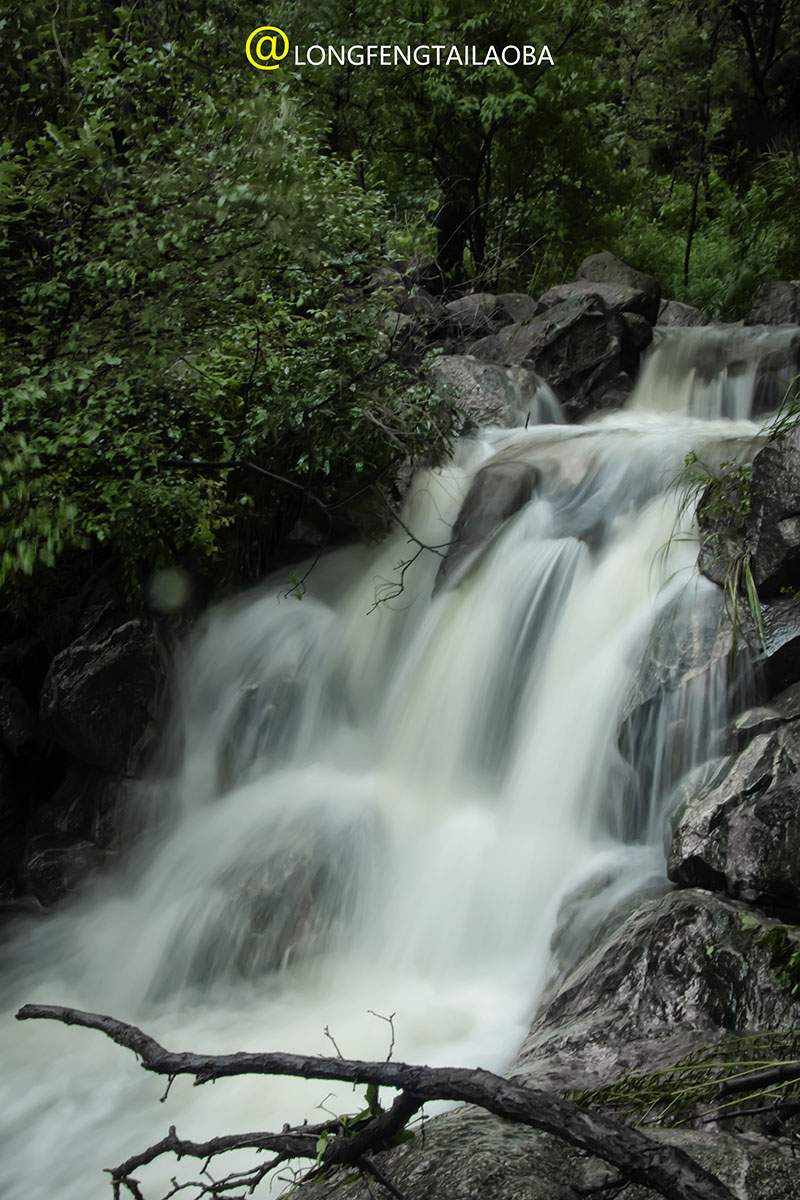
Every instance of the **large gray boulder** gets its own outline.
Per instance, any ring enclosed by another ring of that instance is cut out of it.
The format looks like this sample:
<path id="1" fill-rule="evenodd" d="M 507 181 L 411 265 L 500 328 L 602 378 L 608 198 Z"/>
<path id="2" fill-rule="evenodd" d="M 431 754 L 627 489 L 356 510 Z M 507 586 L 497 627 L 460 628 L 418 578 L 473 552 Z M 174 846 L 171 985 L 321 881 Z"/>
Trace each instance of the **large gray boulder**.
<path id="1" fill-rule="evenodd" d="M 743 751 L 725 760 L 705 786 L 686 800 L 676 817 L 669 859 L 669 876 L 677 884 L 710 888 L 773 910 L 800 911 L 800 722 L 789 722 L 772 730 L 756 734 Z"/>
<path id="2" fill-rule="evenodd" d="M 747 551 L 754 582 L 761 598 L 776 597 L 787 591 L 795 592 L 800 586 L 800 430 L 795 429 L 769 440 L 753 459 L 751 481 L 742 483 L 732 482 L 728 491 L 721 496 L 718 488 L 708 491 L 698 506 L 698 521 L 701 535 L 700 568 L 710 578 L 723 586 L 737 556 Z"/>
<path id="3" fill-rule="evenodd" d="M 640 311 L 652 325 L 657 321 L 661 298 L 661 287 L 654 277 L 632 267 L 608 251 L 604 251 L 590 256 L 583 261 L 578 269 L 577 276 L 578 280 L 588 280 L 593 282 L 624 285 L 643 292 L 646 301 Z"/>
<path id="4" fill-rule="evenodd" d="M 446 387 L 468 423 L 475 426 L 494 425 L 509 427 L 524 424 L 526 420 L 536 423 L 558 421 L 560 417 L 557 403 L 541 377 L 532 369 L 524 367 L 507 367 L 494 363 L 483 362 L 470 355 L 443 355 L 436 359 L 431 369 L 431 377 L 434 384 Z"/>
<path id="5" fill-rule="evenodd" d="M 461 578 L 476 549 L 482 545 L 515 513 L 530 499 L 538 478 L 538 471 L 530 463 L 514 459 L 494 460 L 478 471 L 463 502 L 452 531 L 453 544 L 441 564 L 437 578 L 437 587 L 446 580 L 452 584 Z"/>
<path id="6" fill-rule="evenodd" d="M 709 323 L 707 316 L 700 309 L 675 300 L 663 299 L 658 310 L 657 325 L 667 327 L 693 327 L 704 326 Z"/>
<path id="7" fill-rule="evenodd" d="M 796 325 L 800 324 L 800 280 L 780 281 L 763 284 L 756 294 L 748 319 L 748 324 Z"/>
<path id="8" fill-rule="evenodd" d="M 624 368 L 623 352 L 626 330 L 621 315 L 607 310 L 598 296 L 592 292 L 557 303 L 540 315 L 525 323 L 508 326 L 497 334 L 504 362 L 529 364 L 553 387 L 569 416 L 576 418 L 603 406 L 603 394 Z"/>
<path id="9" fill-rule="evenodd" d="M 605 283 L 586 280 L 578 280 L 553 286 L 539 297 L 540 304 L 547 308 L 577 297 L 590 296 L 597 296 L 609 311 L 620 313 L 627 312 L 636 313 L 643 316 L 648 307 L 648 299 L 644 290 L 624 283 L 614 282 Z"/>
<path id="10" fill-rule="evenodd" d="M 510 322 L 509 316 L 499 307 L 497 297 L 489 293 L 469 293 L 445 304 L 447 328 L 453 332 L 462 335 L 470 334 L 475 336 Z"/>
<path id="11" fill-rule="evenodd" d="M 525 293 L 503 293 L 496 296 L 498 311 L 506 316 L 511 323 L 519 323 L 531 319 L 542 311 L 542 306 L 539 301 Z"/>
<path id="12" fill-rule="evenodd" d="M 51 738 L 77 760 L 107 773 L 133 777 L 140 771 L 155 738 L 157 721 L 166 691 L 168 656 L 155 620 L 141 616 L 120 625 L 102 626 L 77 639 L 53 659 L 41 692 L 41 721 Z"/>
<path id="13" fill-rule="evenodd" d="M 378 1156 L 379 1169 L 406 1200 L 576 1200 L 580 1197 L 621 1197 L 625 1200 L 662 1200 L 656 1193 L 640 1185 L 631 1185 L 620 1191 L 615 1172 L 597 1159 L 588 1158 L 555 1138 L 468 1107 L 432 1119 L 414 1140 Z M 647 1133 L 655 1140 L 683 1150 L 724 1182 L 738 1200 L 797 1200 L 797 1162 L 795 1141 L 788 1137 L 766 1137 L 756 1134 L 736 1135 L 716 1129 L 662 1130 L 648 1128 Z M 325 1180 L 303 1184 L 308 1200 L 373 1200 L 378 1191 L 372 1183 L 344 1169 Z"/>
<path id="14" fill-rule="evenodd" d="M 632 1071 L 652 1070 L 680 1059 L 724 1034 L 790 1029 L 796 1020 L 795 1003 L 773 972 L 770 950 L 759 941 L 753 922 L 766 929 L 772 926 L 767 918 L 753 916 L 745 906 L 697 889 L 671 893 L 642 905 L 611 933 L 563 979 L 556 982 L 539 1010 L 513 1072 L 537 1086 L 556 1089 L 596 1087 Z"/>

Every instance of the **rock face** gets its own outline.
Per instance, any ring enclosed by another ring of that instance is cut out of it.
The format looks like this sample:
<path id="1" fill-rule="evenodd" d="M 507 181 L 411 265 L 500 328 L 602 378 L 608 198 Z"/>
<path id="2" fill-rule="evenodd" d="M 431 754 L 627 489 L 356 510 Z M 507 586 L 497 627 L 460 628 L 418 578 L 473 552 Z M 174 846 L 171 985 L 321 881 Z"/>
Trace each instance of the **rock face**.
<path id="1" fill-rule="evenodd" d="M 608 312 L 598 296 L 590 292 L 557 303 L 530 321 L 502 329 L 497 336 L 505 362 L 530 364 L 555 390 L 567 414 L 575 418 L 603 405 L 603 394 L 623 369 L 623 345 L 627 331 L 619 313 Z"/>
<path id="2" fill-rule="evenodd" d="M 748 324 L 800 325 L 800 280 L 794 281 L 782 281 L 764 284 L 759 290 L 748 318 Z"/>
<path id="3" fill-rule="evenodd" d="M 586 296 L 598 297 L 608 311 L 618 313 L 629 312 L 643 316 L 648 307 L 647 294 L 642 290 L 624 283 L 614 283 L 592 282 L 588 280 L 577 281 L 554 286 L 540 297 L 540 303 L 546 307 L 551 307 L 564 301 Z"/>
<path id="4" fill-rule="evenodd" d="M 707 496 L 699 503 L 698 518 L 701 534 L 700 568 L 706 576 L 723 585 L 735 555 L 748 550 L 753 578 L 761 599 L 776 597 L 788 589 L 795 591 L 800 585 L 800 431 L 794 430 L 774 438 L 761 449 L 753 460 L 751 482 L 731 491 L 730 500 L 722 509 Z"/>
<path id="5" fill-rule="evenodd" d="M 702 311 L 690 305 L 675 300 L 663 299 L 660 305 L 657 320 L 658 326 L 675 327 L 691 327 L 708 325 L 708 319 Z"/>
<path id="6" fill-rule="evenodd" d="M 651 324 L 655 324 L 658 318 L 661 298 L 660 286 L 655 278 L 630 266 L 609 252 L 606 251 L 589 256 L 580 266 L 577 273 L 578 280 L 587 280 L 599 283 L 620 284 L 642 292 L 646 298 L 643 307 L 639 310 Z"/>
<path id="7" fill-rule="evenodd" d="M 708 887 L 771 909 L 794 912 L 800 909 L 800 722 L 793 721 L 756 735 L 741 753 L 726 760 L 706 786 L 688 800 L 676 817 L 669 859 L 669 876 L 674 882 L 687 886 Z M 761 719 L 762 728 L 769 722 L 765 714 Z"/>
<path id="8" fill-rule="evenodd" d="M 35 837 L 28 845 L 21 873 L 27 890 L 43 905 L 50 906 L 63 898 L 72 891 L 103 863 L 104 857 L 103 851 L 87 840 L 74 842 L 64 838 Z"/>
<path id="9" fill-rule="evenodd" d="M 167 657 L 154 621 L 149 618 L 137 618 L 119 626 L 88 634 L 72 643 L 53 660 L 41 695 L 41 719 L 48 732 L 58 744 L 81 762 L 113 774 L 132 776 L 139 770 L 154 739 L 159 708 L 166 687 Z"/>
<path id="10" fill-rule="evenodd" d="M 580 1197 L 622 1196 L 626 1200 L 659 1200 L 656 1193 L 637 1184 L 622 1189 L 613 1186 L 614 1173 L 602 1163 L 584 1157 L 559 1140 L 468 1107 L 428 1121 L 423 1137 L 379 1156 L 380 1169 L 407 1200 L 576 1200 Z M 724 1182 L 738 1200 L 795 1200 L 797 1193 L 797 1163 L 795 1143 L 789 1138 L 737 1135 L 711 1130 L 647 1130 L 655 1140 L 684 1150 Z M 375 1194 L 362 1179 L 342 1173 L 325 1182 L 304 1184 L 309 1200 L 370 1200 Z"/>
<path id="11" fill-rule="evenodd" d="M 455 544 L 442 562 L 437 579 L 437 586 L 446 581 L 452 584 L 461 578 L 474 550 L 488 540 L 510 516 L 517 512 L 530 498 L 538 478 L 537 470 L 528 462 L 512 460 L 492 462 L 478 472 L 462 505 L 451 535 Z"/>
<path id="12" fill-rule="evenodd" d="M 445 355 L 436 360 L 431 370 L 434 382 L 447 388 L 469 423 L 476 425 L 498 425 L 506 427 L 524 423 L 529 413 L 534 423 L 557 421 L 561 418 L 556 400 L 539 375 L 531 369 L 522 367 L 504 367 L 466 355 Z"/>
<path id="13" fill-rule="evenodd" d="M 687 889 L 641 905 L 560 983 L 541 1007 L 513 1071 L 535 1086 L 557 1089 L 593 1087 L 632 1071 L 655 1068 L 675 1061 L 724 1032 L 741 1034 L 792 1026 L 795 1004 L 772 971 L 770 951 L 759 943 L 750 921 L 769 927 L 767 918 L 754 917 L 746 907 L 702 891 Z"/>

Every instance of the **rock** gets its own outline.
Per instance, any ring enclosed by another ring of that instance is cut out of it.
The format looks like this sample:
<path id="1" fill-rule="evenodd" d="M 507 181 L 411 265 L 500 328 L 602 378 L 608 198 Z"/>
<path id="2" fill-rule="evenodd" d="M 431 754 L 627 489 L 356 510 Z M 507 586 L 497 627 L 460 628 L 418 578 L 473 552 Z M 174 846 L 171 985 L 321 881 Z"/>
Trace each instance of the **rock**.
<path id="1" fill-rule="evenodd" d="M 473 334 L 493 329 L 497 324 L 508 324 L 508 316 L 503 313 L 497 322 L 498 309 L 497 298 L 491 293 L 472 293 L 460 297 L 445 304 L 448 328 L 458 334 Z"/>
<path id="2" fill-rule="evenodd" d="M 413 335 L 416 329 L 416 325 L 413 318 L 401 312 L 388 311 L 382 319 L 383 330 L 391 342 L 405 342 Z"/>
<path id="3" fill-rule="evenodd" d="M 399 311 L 403 314 L 414 318 L 432 332 L 442 327 L 447 323 L 448 315 L 444 305 L 428 291 L 421 287 L 414 287 L 398 305 Z"/>
<path id="4" fill-rule="evenodd" d="M 103 627 L 76 640 L 53 659 L 41 693 L 41 719 L 55 742 L 81 762 L 112 774 L 133 776 L 140 770 L 155 737 L 156 723 L 166 690 L 168 659 L 156 622 L 150 618 L 137 618 L 115 627 Z"/>
<path id="5" fill-rule="evenodd" d="M 37 739 L 37 724 L 21 691 L 9 679 L 0 679 L 0 740 L 15 758 L 34 745 Z"/>
<path id="6" fill-rule="evenodd" d="M 623 312 L 622 317 L 626 332 L 625 341 L 625 349 L 630 352 L 631 360 L 630 364 L 635 371 L 638 367 L 639 358 L 641 354 L 653 341 L 653 329 L 649 322 L 639 314 L 634 312 Z"/>
<path id="7" fill-rule="evenodd" d="M 575 297 L 555 305 L 533 320 L 504 328 L 497 336 L 502 346 L 506 363 L 529 363 L 555 390 L 570 417 L 579 417 L 601 406 L 602 387 L 618 376 L 623 367 L 621 352 L 626 329 L 619 314 L 608 313 L 597 295 L 588 294 Z"/>
<path id="8" fill-rule="evenodd" d="M 586 296 L 598 297 L 608 311 L 619 313 L 629 312 L 640 314 L 647 308 L 647 296 L 643 290 L 621 283 L 604 283 L 585 280 L 577 280 L 552 287 L 539 298 L 539 302 L 545 309 L 565 301 Z"/>
<path id="9" fill-rule="evenodd" d="M 800 677 L 800 597 L 784 597 L 765 605 L 761 609 L 765 635 L 765 644 L 759 658 L 759 672 L 765 687 L 768 698 L 782 692 Z M 750 639 L 756 646 L 757 640 L 754 633 Z"/>
<path id="10" fill-rule="evenodd" d="M 381 1171 L 406 1200 L 576 1200 L 580 1197 L 624 1196 L 624 1200 L 663 1200 L 657 1193 L 641 1185 L 615 1186 L 615 1171 L 599 1160 L 586 1157 L 561 1140 L 467 1106 L 426 1122 L 424 1135 L 375 1157 Z M 688 1130 L 647 1128 L 647 1134 L 657 1142 L 680 1148 L 723 1181 L 737 1200 L 797 1200 L 797 1145 L 792 1138 L 730 1133 L 711 1128 Z M 308 1200 L 370 1200 L 376 1190 L 350 1171 L 333 1175 L 330 1179 L 303 1184 Z"/>
<path id="11" fill-rule="evenodd" d="M 496 300 L 498 311 L 506 316 L 510 323 L 520 323 L 533 318 L 542 311 L 542 306 L 539 301 L 524 293 L 505 293 L 497 295 Z"/>
<path id="12" fill-rule="evenodd" d="M 732 481 L 728 492 L 721 495 L 718 488 L 707 490 L 698 507 L 698 520 L 701 537 L 699 564 L 703 573 L 720 585 L 724 585 L 736 557 L 745 551 L 749 552 L 749 563 L 760 598 L 765 599 L 800 589 L 800 430 L 795 429 L 773 438 L 757 453 L 752 463 L 752 476 L 749 482 Z"/>
<path id="13" fill-rule="evenodd" d="M 668 868 L 670 880 L 684 886 L 710 888 L 774 911 L 800 912 L 800 722 L 790 722 L 770 732 L 758 733 L 740 754 L 726 758 L 707 785 L 687 801 L 676 815 Z"/>
<path id="14" fill-rule="evenodd" d="M 800 324 L 800 280 L 793 281 L 780 281 L 763 284 L 756 294 L 748 319 L 748 324 L 796 325 Z"/>
<path id="15" fill-rule="evenodd" d="M 675 300 L 663 299 L 660 305 L 657 320 L 658 326 L 679 327 L 703 326 L 709 323 L 708 319 L 702 311 L 695 307 Z"/>
<path id="16" fill-rule="evenodd" d="M 478 471 L 463 502 L 452 531 L 452 539 L 456 544 L 451 547 L 441 564 L 437 577 L 436 586 L 440 586 L 445 580 L 453 585 L 462 578 L 475 549 L 483 544 L 515 513 L 530 499 L 538 478 L 538 471 L 529 463 L 515 459 L 501 460 L 492 461 Z"/>
<path id="17" fill-rule="evenodd" d="M 594 1087 L 632 1071 L 651 1070 L 675 1061 L 722 1035 L 793 1028 L 796 1018 L 794 1002 L 772 970 L 770 950 L 759 941 L 753 923 L 766 929 L 775 924 L 733 901 L 690 889 L 642 904 L 564 979 L 556 983 L 540 1008 L 513 1071 L 535 1086 L 558 1089 Z"/>
<path id="18" fill-rule="evenodd" d="M 641 308 L 637 309 L 651 324 L 655 324 L 658 317 L 661 298 L 661 287 L 655 278 L 630 266 L 608 251 L 592 255 L 585 259 L 578 269 L 577 276 L 578 280 L 587 280 L 599 283 L 622 284 L 644 293 L 645 301 Z"/>
<path id="19" fill-rule="evenodd" d="M 106 854 L 88 841 L 71 842 L 46 836 L 36 836 L 27 846 L 22 866 L 22 881 L 25 888 L 47 907 L 52 905 L 73 891 L 105 861 Z"/>
<path id="20" fill-rule="evenodd" d="M 469 423 L 479 426 L 496 425 L 507 427 L 523 424 L 529 416 L 534 423 L 560 421 L 558 404 L 550 389 L 533 370 L 520 367 L 506 367 L 479 361 L 474 356 L 458 355 L 444 355 L 436 359 L 431 370 L 431 377 L 434 383 L 446 387 Z"/>
<path id="21" fill-rule="evenodd" d="M 20 809 L 12 765 L 9 754 L 0 746 L 0 835 L 16 832 L 20 818 Z"/>
<path id="22" fill-rule="evenodd" d="M 36 808 L 33 819 L 34 830 L 40 834 L 62 836 L 75 841 L 90 833 L 94 815 L 94 805 L 89 787 L 85 784 L 86 769 L 76 763 L 69 771 L 54 795 Z"/>

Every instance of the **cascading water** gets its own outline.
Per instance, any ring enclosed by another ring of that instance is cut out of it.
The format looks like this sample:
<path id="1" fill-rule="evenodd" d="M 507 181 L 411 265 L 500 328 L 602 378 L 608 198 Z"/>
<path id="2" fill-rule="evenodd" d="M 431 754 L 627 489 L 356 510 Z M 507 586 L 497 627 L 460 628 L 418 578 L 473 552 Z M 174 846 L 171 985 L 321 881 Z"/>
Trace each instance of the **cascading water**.
<path id="1" fill-rule="evenodd" d="M 401 529 L 378 549 L 338 550 L 313 569 L 300 601 L 282 581 L 211 612 L 185 656 L 173 736 L 181 747 L 181 770 L 158 790 L 158 819 L 120 870 L 44 921 L 18 921 L 5 935 L 1 1121 L 5 1129 L 0 1191 L 9 1200 L 89 1200 L 106 1194 L 101 1172 L 162 1135 L 170 1123 L 192 1138 L 312 1117 L 327 1088 L 297 1081 L 237 1080 L 198 1090 L 178 1082 L 162 1107 L 159 1082 L 99 1036 L 52 1026 L 17 1026 L 9 1015 L 26 1000 L 72 1004 L 139 1022 L 174 1048 L 330 1051 L 322 1032 L 328 1025 L 345 1055 L 379 1057 L 386 1049 L 386 1026 L 367 1012 L 396 1013 L 397 1055 L 407 1060 L 508 1068 L 554 962 L 551 944 L 560 908 L 569 915 L 558 953 L 581 953 L 597 920 L 664 877 L 662 837 L 671 799 L 682 778 L 714 756 L 731 695 L 723 658 L 708 666 L 708 645 L 721 617 L 720 591 L 695 574 L 696 542 L 683 530 L 675 478 L 691 449 L 713 463 L 753 452 L 758 435 L 740 379 L 732 410 L 717 374 L 698 387 L 694 349 L 717 334 L 699 330 L 669 336 L 652 356 L 630 408 L 583 426 L 546 425 L 487 430 L 459 444 L 453 464 L 415 479 L 403 522 L 427 546 L 445 546 L 458 517 L 459 550 L 419 553 L 398 584 L 400 568 L 418 549 Z M 697 664 L 687 685 L 666 688 L 657 668 L 665 647 L 683 666 Z M 147 1194 L 161 1195 L 176 1167 L 166 1162 L 138 1173 Z M 359 1101 L 343 1086 L 326 1105 L 349 1112 Z"/>

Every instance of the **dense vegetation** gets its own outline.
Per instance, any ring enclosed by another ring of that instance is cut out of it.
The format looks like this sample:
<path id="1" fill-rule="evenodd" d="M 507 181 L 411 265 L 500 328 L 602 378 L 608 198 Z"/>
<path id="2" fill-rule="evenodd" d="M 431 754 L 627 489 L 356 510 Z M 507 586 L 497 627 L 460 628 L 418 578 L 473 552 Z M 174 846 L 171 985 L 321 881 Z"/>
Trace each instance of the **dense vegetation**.
<path id="1" fill-rule="evenodd" d="M 0 579 L 15 602 L 63 585 L 71 564 L 114 557 L 130 584 L 155 565 L 182 560 L 225 580 L 263 572 L 299 518 L 313 515 L 327 529 L 340 514 L 368 529 L 379 519 L 371 483 L 391 479 L 401 460 L 444 453 L 453 416 L 391 352 L 381 328 L 381 300 L 368 286 L 382 262 L 434 255 L 443 283 L 536 291 L 567 275 L 585 253 L 606 246 L 661 278 L 666 293 L 733 317 L 743 314 L 760 279 L 800 272 L 800 235 L 795 210 L 800 173 L 800 0 L 628 0 L 519 3 L 445 0 L 283 0 L 265 15 L 235 0 L 166 0 L 118 6 L 98 0 L 23 0 L 0 19 L 5 59 L 0 85 L 7 134 L 0 157 L 3 409 L 0 418 Z M 301 44 L 359 42 L 550 45 L 556 67 L 299 68 L 257 72 L 244 60 L 243 43 L 254 23 L 275 21 Z"/>

